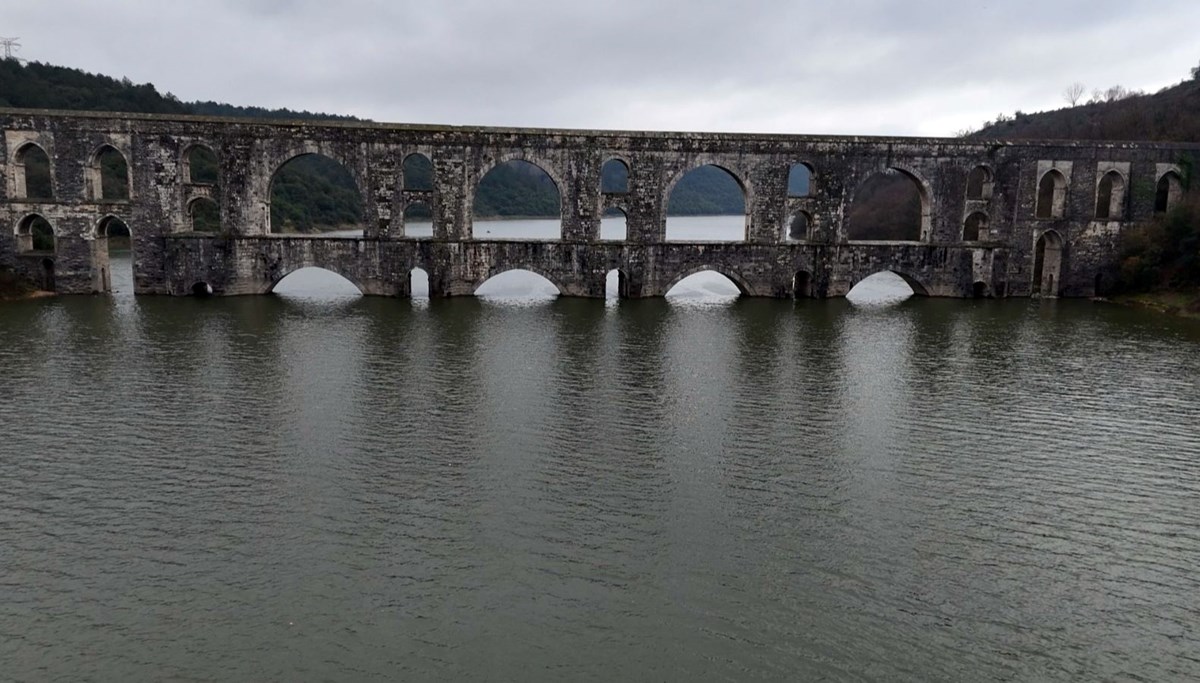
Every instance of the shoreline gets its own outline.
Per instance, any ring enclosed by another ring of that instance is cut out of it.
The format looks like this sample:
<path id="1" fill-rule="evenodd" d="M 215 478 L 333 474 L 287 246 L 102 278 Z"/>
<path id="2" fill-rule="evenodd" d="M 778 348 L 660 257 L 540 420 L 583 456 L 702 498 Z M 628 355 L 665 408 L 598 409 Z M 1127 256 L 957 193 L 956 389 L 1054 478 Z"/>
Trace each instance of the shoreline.
<path id="1" fill-rule="evenodd" d="M 1128 307 L 1154 311 L 1158 313 L 1186 319 L 1200 320 L 1200 289 L 1182 289 L 1119 295 L 1108 298 L 1110 302 Z"/>

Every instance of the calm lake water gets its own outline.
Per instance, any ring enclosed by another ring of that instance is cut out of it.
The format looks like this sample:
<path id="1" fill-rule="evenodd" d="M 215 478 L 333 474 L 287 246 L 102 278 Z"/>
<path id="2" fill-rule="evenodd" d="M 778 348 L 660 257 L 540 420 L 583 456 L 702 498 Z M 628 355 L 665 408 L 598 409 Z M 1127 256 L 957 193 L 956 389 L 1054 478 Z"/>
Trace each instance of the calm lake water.
<path id="1" fill-rule="evenodd" d="M 604 302 L 548 298 L 536 275 L 495 278 L 478 299 L 365 299 L 323 271 L 300 271 L 279 286 L 278 296 L 200 300 L 129 296 L 127 269 L 113 267 L 127 278 L 113 297 L 68 297 L 0 306 L 0 680 L 912 680 L 1194 680 L 1200 677 L 1200 324 L 1084 301 L 897 300 L 895 285 L 876 284 L 850 301 L 738 300 L 720 279 L 688 280 L 667 300 Z"/>

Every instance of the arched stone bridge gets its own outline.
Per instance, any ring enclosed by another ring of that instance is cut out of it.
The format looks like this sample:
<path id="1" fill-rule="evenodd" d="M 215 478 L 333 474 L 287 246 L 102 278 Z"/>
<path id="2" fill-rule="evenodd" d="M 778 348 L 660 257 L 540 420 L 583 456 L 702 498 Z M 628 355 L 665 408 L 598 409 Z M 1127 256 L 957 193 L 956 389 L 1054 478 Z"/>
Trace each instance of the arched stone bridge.
<path id="1" fill-rule="evenodd" d="M 703 270 L 719 271 L 751 297 L 840 296 L 869 274 L 887 270 L 901 274 L 919 294 L 938 296 L 1092 296 L 1113 280 L 1121 231 L 1179 200 L 1184 159 L 1200 153 L 1199 145 L 515 129 L 242 119 L 0 109 L 0 222 L 8 230 L 0 241 L 0 265 L 66 294 L 109 290 L 106 226 L 115 217 L 131 228 L 136 293 L 186 295 L 209 287 L 216 294 L 264 294 L 295 269 L 316 265 L 341 274 L 369 295 L 406 296 L 414 267 L 429 273 L 431 296 L 468 295 L 492 275 L 519 267 L 546 276 L 565 296 L 604 297 L 606 274 L 620 271 L 622 297 L 660 296 L 686 275 Z M 361 238 L 270 235 L 270 185 L 275 171 L 291 159 L 313 152 L 342 162 L 362 192 L 367 219 Z M 476 238 L 472 229 L 474 191 L 489 169 L 516 158 L 542 167 L 557 185 L 561 200 L 560 239 L 512 241 Z M 733 242 L 667 242 L 666 209 L 671 189 L 686 172 L 710 163 L 731 173 L 747 200 L 745 239 Z M 848 240 L 843 217 L 865 179 L 881 171 L 903 173 L 915 182 L 921 195 L 921 235 L 911 242 L 865 242 Z M 433 237 L 406 237 L 404 210 L 420 202 L 433 211 Z M 125 162 L 128 186 L 115 198 L 102 186 L 101 165 L 114 153 Z M 41 151 L 49 161 L 49 196 L 33 197 L 27 177 L 29 158 Z M 222 233 L 193 233 L 190 213 L 205 201 L 217 207 Z M 600 217 L 611 208 L 626 214 L 627 236 L 618 242 L 599 239 Z M 405 181 L 406 161 L 417 153 L 432 162 L 432 183 L 418 190 Z M 603 192 L 600 168 L 615 158 L 629 170 L 627 188 Z M 217 161 L 216 184 L 194 179 L 191 160 L 196 149 L 208 150 Z M 811 172 L 811 188 L 802 196 L 789 195 L 789 172 L 800 163 Z M 30 231 L 40 222 L 54 232 L 53 249 L 37 248 Z M 803 214 L 808 230 L 796 239 L 787 228 L 795 215 Z"/>

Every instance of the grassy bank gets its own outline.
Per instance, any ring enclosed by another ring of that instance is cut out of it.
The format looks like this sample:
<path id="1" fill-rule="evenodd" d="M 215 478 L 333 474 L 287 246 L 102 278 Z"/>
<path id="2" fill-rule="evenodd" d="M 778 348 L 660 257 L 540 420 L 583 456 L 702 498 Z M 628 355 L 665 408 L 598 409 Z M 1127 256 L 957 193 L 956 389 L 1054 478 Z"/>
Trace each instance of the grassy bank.
<path id="1" fill-rule="evenodd" d="M 1111 301 L 1119 304 L 1143 308 L 1177 316 L 1200 319 L 1200 288 L 1185 289 L 1120 295 L 1112 297 Z"/>

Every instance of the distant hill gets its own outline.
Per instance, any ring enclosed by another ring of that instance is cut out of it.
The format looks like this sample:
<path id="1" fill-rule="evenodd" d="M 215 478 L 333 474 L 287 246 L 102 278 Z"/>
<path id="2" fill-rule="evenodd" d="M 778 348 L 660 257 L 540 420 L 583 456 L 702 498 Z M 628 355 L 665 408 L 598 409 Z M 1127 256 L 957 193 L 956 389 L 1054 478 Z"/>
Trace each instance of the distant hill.
<path id="1" fill-rule="evenodd" d="M 170 93 L 161 93 L 153 84 L 135 84 L 131 81 L 43 63 L 0 59 L 0 105 L 9 107 L 199 115 L 259 118 L 339 120 L 362 120 L 352 117 L 283 109 L 270 109 L 213 102 L 183 102 Z M 314 156 L 297 159 L 283 167 L 272 187 L 272 225 L 303 232 L 339 229 L 362 223 L 362 202 L 351 176 L 334 161 Z M 476 206 L 479 217 L 532 216 L 553 216 L 558 214 L 559 199 L 547 176 L 503 168 L 490 175 L 480 186 Z M 672 215 L 739 214 L 744 212 L 742 193 L 733 178 L 715 168 L 705 168 L 682 179 L 667 211 Z"/>
<path id="2" fill-rule="evenodd" d="M 1097 101 L 1056 110 L 1031 114 L 1016 113 L 1012 118 L 989 123 L 968 138 L 1114 140 L 1200 142 L 1200 80 L 1193 79 L 1153 94 L 1118 94 L 1110 101 Z"/>

